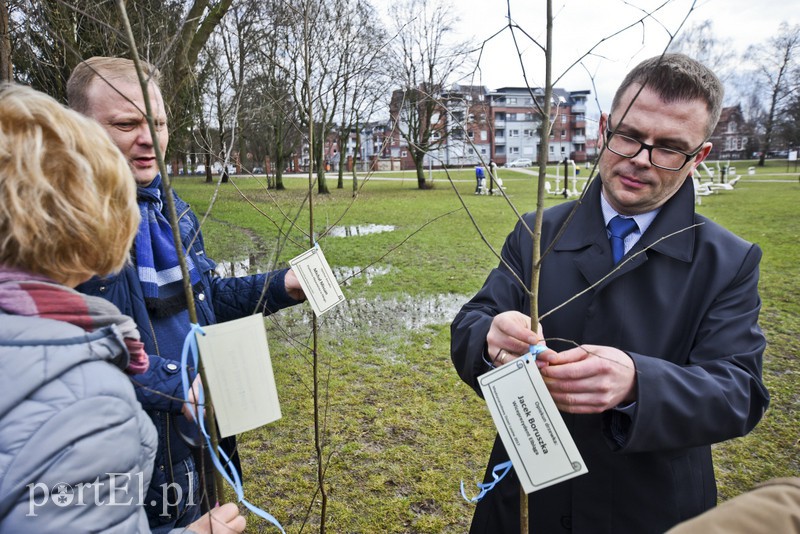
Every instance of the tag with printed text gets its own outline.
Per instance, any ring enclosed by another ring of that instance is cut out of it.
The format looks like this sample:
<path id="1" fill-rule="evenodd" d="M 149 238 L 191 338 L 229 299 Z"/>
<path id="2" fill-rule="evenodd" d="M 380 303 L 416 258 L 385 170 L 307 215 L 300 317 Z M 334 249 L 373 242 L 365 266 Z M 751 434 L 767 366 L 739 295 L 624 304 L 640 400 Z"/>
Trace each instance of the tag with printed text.
<path id="1" fill-rule="evenodd" d="M 526 355 L 479 377 L 479 383 L 496 427 L 525 493 L 536 491 L 588 472 L 555 404 L 548 392 L 534 360 Z"/>
<path id="2" fill-rule="evenodd" d="M 346 300 L 320 247 L 318 245 L 313 248 L 294 258 L 289 262 L 295 273 L 305 294 L 315 313 L 318 317 Z"/>
<path id="3" fill-rule="evenodd" d="M 220 438 L 233 435 L 262 426 L 282 418 L 266 335 L 263 315 L 257 314 L 240 319 L 203 327 L 204 334 L 196 333 L 197 344 L 207 381 L 206 387 L 210 391 L 218 424 Z"/>

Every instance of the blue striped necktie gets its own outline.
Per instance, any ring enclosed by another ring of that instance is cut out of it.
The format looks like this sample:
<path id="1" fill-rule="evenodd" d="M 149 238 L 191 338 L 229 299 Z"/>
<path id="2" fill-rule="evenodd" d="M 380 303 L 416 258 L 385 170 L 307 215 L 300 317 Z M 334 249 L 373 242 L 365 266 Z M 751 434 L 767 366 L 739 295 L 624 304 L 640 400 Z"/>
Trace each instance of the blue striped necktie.
<path id="1" fill-rule="evenodd" d="M 631 233 L 638 228 L 637 224 L 633 218 L 624 218 L 618 215 L 609 220 L 608 227 L 610 231 L 610 238 L 613 260 L 615 265 L 620 261 L 624 254 L 624 239 Z"/>

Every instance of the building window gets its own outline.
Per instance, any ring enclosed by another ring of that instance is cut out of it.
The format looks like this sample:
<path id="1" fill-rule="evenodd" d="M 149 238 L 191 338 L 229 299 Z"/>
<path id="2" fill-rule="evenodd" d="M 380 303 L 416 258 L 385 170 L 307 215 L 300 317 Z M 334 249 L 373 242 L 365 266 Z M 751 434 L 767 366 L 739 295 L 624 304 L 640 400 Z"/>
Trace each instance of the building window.
<path id="1" fill-rule="evenodd" d="M 486 130 L 482 130 L 480 133 L 480 138 L 482 141 L 486 141 L 488 138 L 488 133 Z"/>
<path id="2" fill-rule="evenodd" d="M 509 153 L 512 154 L 519 154 L 519 147 L 509 147 Z"/>
<path id="3" fill-rule="evenodd" d="M 519 137 L 519 130 L 515 129 L 511 129 L 513 130 L 509 130 L 509 137 Z"/>
<path id="4" fill-rule="evenodd" d="M 567 116 L 566 114 L 562 114 L 561 117 L 561 123 L 563 124 L 567 123 Z"/>
<path id="5" fill-rule="evenodd" d="M 407 158 L 407 152 L 408 151 L 405 150 L 401 151 L 401 157 L 405 158 L 406 156 Z"/>
<path id="6" fill-rule="evenodd" d="M 515 97 L 511 97 L 507 98 L 507 103 L 510 105 L 516 105 L 517 103 L 517 98 Z"/>

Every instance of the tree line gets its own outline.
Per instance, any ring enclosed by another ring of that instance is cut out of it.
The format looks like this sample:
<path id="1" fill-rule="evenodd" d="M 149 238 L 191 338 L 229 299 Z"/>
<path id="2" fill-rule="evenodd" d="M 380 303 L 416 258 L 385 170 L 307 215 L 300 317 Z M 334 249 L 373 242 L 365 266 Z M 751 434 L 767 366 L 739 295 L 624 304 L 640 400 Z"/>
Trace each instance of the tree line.
<path id="1" fill-rule="evenodd" d="M 203 163 L 209 182 L 213 162 L 224 162 L 237 153 L 243 169 L 252 170 L 270 162 L 269 187 L 283 189 L 282 175 L 300 156 L 310 160 L 318 192 L 328 193 L 324 151 L 326 141 L 335 135 L 339 148 L 371 122 L 389 126 L 388 109 L 393 91 L 404 98 L 399 133 L 416 164 L 420 188 L 427 188 L 422 158 L 448 138 L 432 120 L 447 104 L 440 99 L 444 88 L 457 77 L 479 68 L 479 60 L 470 55 L 470 43 L 454 41 L 457 16 L 444 0 L 403 0 L 393 3 L 386 23 L 370 1 L 336 0 L 140 0 L 126 4 L 141 55 L 162 71 L 164 97 L 169 109 L 171 141 L 167 157 L 175 169 L 190 158 L 190 168 Z M 0 26 L 7 27 L 0 38 L 0 73 L 65 101 L 65 85 L 70 72 L 80 60 L 96 55 L 131 56 L 122 32 L 117 3 L 104 0 L 0 0 Z M 763 158 L 774 150 L 800 147 L 800 25 L 781 24 L 774 34 L 738 56 L 729 43 L 715 34 L 712 21 L 692 25 L 673 42 L 671 49 L 688 53 L 719 73 L 728 90 L 727 104 L 741 104 L 754 143 Z M 339 165 L 336 187 L 344 188 L 344 165 Z"/>
<path id="2" fill-rule="evenodd" d="M 730 39 L 720 38 L 714 31 L 713 21 L 707 20 L 690 27 L 673 42 L 671 50 L 685 53 L 700 60 L 718 74 L 726 87 L 726 105 L 741 105 L 747 129 L 751 134 L 751 152 L 758 152 L 759 165 L 763 165 L 768 154 L 800 148 L 800 71 L 800 24 L 791 25 L 784 21 L 779 24 L 774 34 L 757 43 L 750 45 L 743 53 L 739 53 L 731 46 Z"/>

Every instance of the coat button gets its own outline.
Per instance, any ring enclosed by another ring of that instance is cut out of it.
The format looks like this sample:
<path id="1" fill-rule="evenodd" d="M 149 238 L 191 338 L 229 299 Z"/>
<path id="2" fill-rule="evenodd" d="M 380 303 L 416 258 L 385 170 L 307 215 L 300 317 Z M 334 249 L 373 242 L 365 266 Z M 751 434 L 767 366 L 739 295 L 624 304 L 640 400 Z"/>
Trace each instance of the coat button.
<path id="1" fill-rule="evenodd" d="M 198 300 L 203 301 L 205 300 L 205 296 L 204 293 L 201 293 L 197 295 Z"/>
<path id="2" fill-rule="evenodd" d="M 169 363 L 165 365 L 165 367 L 170 373 L 174 373 L 178 371 L 179 367 L 177 364 L 173 363 Z"/>
<path id="3" fill-rule="evenodd" d="M 572 520 L 571 516 L 562 516 L 561 519 L 561 524 L 563 528 L 568 530 L 572 530 Z"/>

